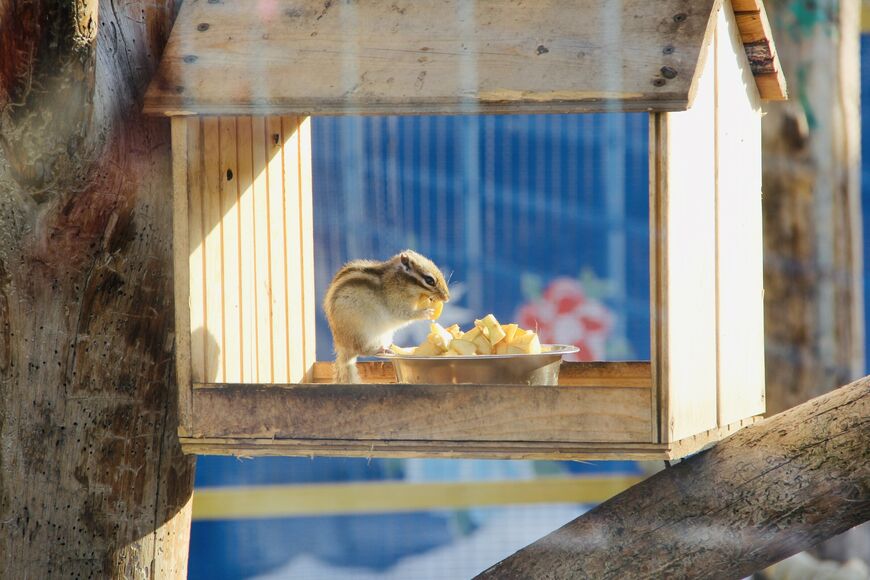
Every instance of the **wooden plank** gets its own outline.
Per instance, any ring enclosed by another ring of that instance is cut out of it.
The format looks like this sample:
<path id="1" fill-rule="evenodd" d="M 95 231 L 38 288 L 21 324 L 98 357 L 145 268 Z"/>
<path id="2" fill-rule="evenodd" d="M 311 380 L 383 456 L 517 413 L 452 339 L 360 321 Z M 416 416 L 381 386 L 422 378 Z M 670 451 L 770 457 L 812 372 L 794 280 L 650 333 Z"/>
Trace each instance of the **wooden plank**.
<path id="1" fill-rule="evenodd" d="M 188 212 L 188 121 L 183 118 L 173 118 L 171 125 L 172 153 L 173 163 L 173 273 L 175 316 L 175 343 L 176 381 L 178 392 L 179 434 L 185 434 L 192 425 L 191 336 L 189 330 L 191 326 L 190 303 L 190 296 Z"/>
<path id="2" fill-rule="evenodd" d="M 202 119 L 202 148 L 203 152 L 202 175 L 202 185 L 204 248 L 203 264 L 205 285 L 205 330 L 203 334 L 205 358 L 206 376 L 209 381 L 223 382 L 225 375 L 225 341 L 226 331 L 224 322 L 223 263 L 222 217 L 220 191 L 221 174 L 219 132 L 219 122 L 217 117 L 207 117 Z"/>
<path id="3" fill-rule="evenodd" d="M 244 382 L 246 378 L 242 375 L 244 343 L 241 316 L 241 256 L 238 175 L 236 143 L 236 122 L 234 117 L 219 117 L 219 141 L 220 171 L 219 175 L 221 219 L 222 277 L 224 329 L 223 353 L 225 382 Z"/>
<path id="4" fill-rule="evenodd" d="M 719 441 L 735 433 L 742 428 L 749 426 L 764 419 L 760 415 L 745 418 L 731 423 L 690 436 L 675 442 L 670 445 L 669 454 L 671 459 L 678 459 L 710 447 Z"/>
<path id="5" fill-rule="evenodd" d="M 242 438 L 180 438 L 184 453 L 251 456 L 306 456 L 389 457 L 404 458 L 425 457 L 556 460 L 670 460 L 679 459 L 706 449 L 716 442 L 762 419 L 762 417 L 751 417 L 734 423 L 702 432 L 669 444 L 651 443 L 615 443 L 605 442 L 573 443 L 556 441 L 550 442 L 424 441 L 363 441 L 343 439 L 296 440 Z"/>
<path id="6" fill-rule="evenodd" d="M 720 12 L 716 35 L 717 113 L 717 275 L 718 323 L 718 423 L 723 425 L 763 413 L 765 408 L 764 339 L 761 179 L 761 110 L 759 94 L 752 80 L 752 74 L 741 43 L 734 15 L 728 8 Z"/>
<path id="7" fill-rule="evenodd" d="M 653 392 L 651 410 L 652 441 L 660 442 L 665 440 L 665 411 L 664 406 L 665 383 L 663 378 L 666 368 L 664 353 L 663 337 L 666 333 L 667 318 L 662 316 L 664 312 L 664 298 L 662 287 L 667 269 L 667 254 L 664 250 L 663 202 L 664 198 L 664 156 L 665 146 L 664 115 L 660 113 L 650 113 L 649 118 L 648 146 L 649 196 L 649 265 L 650 287 L 650 370 Z"/>
<path id="8" fill-rule="evenodd" d="M 716 380 L 715 221 L 715 65 L 713 57 L 707 59 L 693 108 L 685 112 L 665 114 L 654 118 L 654 129 L 657 133 L 650 146 L 657 147 L 655 175 L 658 182 L 653 192 L 656 217 L 655 232 L 651 233 L 656 261 L 655 316 L 656 380 L 660 393 L 661 440 L 665 442 L 677 440 L 716 426 Z"/>
<path id="9" fill-rule="evenodd" d="M 762 9 L 762 5 L 760 0 L 731 0 L 734 12 L 757 12 Z"/>
<path id="10" fill-rule="evenodd" d="M 302 332 L 304 339 L 304 381 L 311 381 L 316 357 L 316 313 L 318 305 L 315 289 L 313 199 L 312 146 L 310 117 L 304 117 L 298 129 L 300 140 L 299 156 L 300 172 L 300 205 L 301 227 L 300 231 L 301 263 L 303 286 L 303 327 Z"/>
<path id="11" fill-rule="evenodd" d="M 259 439 L 204 438 L 182 437 L 180 441 L 183 453 L 209 455 L 228 455 L 248 457 L 259 456 L 350 457 L 489 459 L 542 460 L 583 460 L 594 461 L 617 460 L 666 460 L 672 458 L 668 449 L 660 445 L 634 443 L 629 446 L 617 447 L 597 443 L 577 444 L 548 442 L 544 444 L 528 443 L 508 443 L 490 444 L 461 441 L 446 443 L 440 442 L 431 443 L 416 441 L 362 442 L 350 440 L 308 440 L 304 441 Z"/>
<path id="12" fill-rule="evenodd" d="M 732 6 L 735 13 L 736 23 L 745 54 L 749 60 L 749 65 L 761 99 L 766 100 L 784 100 L 788 98 L 786 83 L 781 64 L 778 57 L 766 11 L 761 3 L 755 0 L 734 0 L 727 3 Z"/>
<path id="13" fill-rule="evenodd" d="M 254 238 L 256 229 L 254 215 L 252 118 L 240 116 L 237 120 L 237 154 L 238 170 L 237 174 L 239 197 L 240 262 L 239 260 L 240 286 L 242 362 L 241 374 L 245 382 L 259 382 L 258 363 L 259 354 L 257 328 L 255 250 Z"/>
<path id="14" fill-rule="evenodd" d="M 609 387 L 540 387 L 497 385 L 493 386 L 368 384 L 364 385 L 302 385 L 282 386 L 234 385 L 194 389 L 195 423 L 190 435 L 196 437 L 234 437 L 292 439 L 353 439 L 359 441 L 403 440 L 432 441 L 485 441 L 648 442 L 650 430 L 649 419 L 650 391 L 646 389 Z"/>
<path id="15" fill-rule="evenodd" d="M 563 362 L 559 374 L 560 386 L 577 386 L 651 388 L 652 384 L 650 362 Z M 363 383 L 395 383 L 396 376 L 391 362 L 360 362 L 357 366 Z M 313 366 L 312 382 L 317 383 L 332 383 L 332 362 L 316 362 Z"/>
<path id="16" fill-rule="evenodd" d="M 537 443 L 533 442 L 514 443 L 510 442 L 500 443 L 457 441 L 446 444 L 442 442 L 396 441 L 362 442 L 351 440 L 290 440 L 181 437 L 182 450 L 186 453 L 217 455 L 254 456 L 333 456 L 342 457 L 435 458 L 557 460 L 634 460 L 643 461 L 680 459 L 709 447 L 716 437 L 723 438 L 733 433 L 735 428 L 717 428 L 709 440 L 702 433 L 670 445 L 639 443 L 616 445 L 601 443 L 576 444 L 560 442 Z"/>
<path id="17" fill-rule="evenodd" d="M 268 195 L 267 210 L 269 241 L 270 294 L 272 359 L 273 382 L 282 383 L 291 382 L 288 352 L 288 336 L 289 324 L 287 306 L 287 279 L 285 255 L 286 241 L 283 149 L 284 139 L 280 117 L 266 117 L 266 148 Z"/>
<path id="18" fill-rule="evenodd" d="M 743 42 L 747 44 L 766 40 L 768 31 L 765 31 L 765 26 L 760 12 L 743 12 L 735 15 L 739 28 L 739 33 Z"/>
<path id="19" fill-rule="evenodd" d="M 787 99 L 787 91 L 785 77 L 781 71 L 776 73 L 756 74 L 754 78 L 760 94 L 764 100 L 780 100 Z M 785 95 L 781 98 L 777 97 L 776 95 Z"/>
<path id="20" fill-rule="evenodd" d="M 188 206 L 189 298 L 190 316 L 189 329 L 191 345 L 191 382 L 199 382 L 209 380 L 206 369 L 206 353 L 207 337 L 205 277 L 205 240 L 203 194 L 203 175 L 202 126 L 199 118 L 191 118 L 187 120 L 187 144 L 189 200 Z M 181 329 L 175 332 L 186 331 L 185 326 Z"/>
<path id="21" fill-rule="evenodd" d="M 717 0 L 663 0 L 652 4 L 643 0 L 626 0 L 614 8 L 600 2 L 557 0 L 543 10 L 538 4 L 496 0 L 472 3 L 467 9 L 462 0 L 408 3 L 399 8 L 390 0 L 375 0 L 363 3 L 326 3 L 314 1 L 278 0 L 270 5 L 271 18 L 241 2 L 191 2 L 182 4 L 157 74 L 146 95 L 145 110 L 150 113 L 294 114 L 528 112 L 606 111 L 617 101 L 623 110 L 680 110 L 686 108 L 709 19 Z M 620 23 L 619 42 L 614 41 L 608 19 Z M 614 83 L 613 71 L 619 71 L 619 80 Z"/>
<path id="22" fill-rule="evenodd" d="M 252 133 L 253 191 L 254 223 L 254 256 L 253 261 L 255 286 L 254 290 L 257 354 L 257 381 L 267 383 L 274 382 L 272 333 L 273 327 L 271 300 L 272 291 L 270 258 L 271 254 L 271 244 L 269 210 L 269 195 L 267 161 L 267 138 L 265 118 L 261 116 L 251 117 Z"/>
<path id="23" fill-rule="evenodd" d="M 281 117 L 281 123 L 284 140 L 282 150 L 284 174 L 284 254 L 287 284 L 287 321 L 288 339 L 287 346 L 288 368 L 288 382 L 301 382 L 305 374 L 305 346 L 303 296 L 304 286 L 302 262 L 301 178 L 300 165 L 300 141 L 297 117 Z"/>

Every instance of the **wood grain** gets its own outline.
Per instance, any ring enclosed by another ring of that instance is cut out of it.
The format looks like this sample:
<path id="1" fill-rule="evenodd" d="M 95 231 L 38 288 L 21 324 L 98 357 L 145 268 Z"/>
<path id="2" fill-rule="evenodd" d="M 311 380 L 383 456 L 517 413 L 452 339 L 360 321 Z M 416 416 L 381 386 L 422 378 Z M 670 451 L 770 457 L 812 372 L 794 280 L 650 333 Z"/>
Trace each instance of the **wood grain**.
<path id="1" fill-rule="evenodd" d="M 185 290 L 183 277 L 178 281 L 176 291 L 183 291 L 187 294 L 182 298 L 188 305 L 190 312 L 189 326 L 181 326 L 176 329 L 177 333 L 189 332 L 191 347 L 191 382 L 201 382 L 211 379 L 207 374 L 207 339 L 208 335 L 206 316 L 207 300 L 206 285 L 205 210 L 203 198 L 203 177 L 202 124 L 199 117 L 187 118 L 187 181 L 188 193 L 187 216 L 188 224 L 186 240 L 176 240 L 175 252 L 186 246 L 189 253 L 187 276 L 189 290 Z M 185 153 L 173 148 L 173 155 L 182 155 Z M 179 220 L 184 217 L 176 215 Z"/>
<path id="2" fill-rule="evenodd" d="M 665 0 L 652 4 L 643 0 L 627 0 L 614 10 L 599 2 L 554 0 L 543 9 L 537 2 L 496 0 L 475 3 L 467 10 L 461 1 L 397 3 L 386 0 L 355 3 L 279 0 L 259 10 L 233 2 L 189 2 L 182 5 L 157 75 L 146 95 L 145 110 L 150 113 L 249 114 L 423 113 L 604 111 L 618 101 L 623 110 L 685 110 L 703 41 L 716 0 Z M 617 39 L 606 19 L 620 22 Z M 677 73 L 663 74 L 663 66 Z"/>
<path id="3" fill-rule="evenodd" d="M 183 118 L 173 118 L 171 125 L 173 189 L 173 289 L 175 308 L 175 328 L 184 330 L 175 334 L 175 357 L 176 369 L 175 374 L 178 393 L 179 433 L 185 433 L 192 420 L 191 336 L 187 329 L 191 328 L 191 317 L 189 299 L 189 262 L 190 258 L 188 228 L 188 201 L 189 197 L 188 180 L 188 120 Z"/>
<path id="4" fill-rule="evenodd" d="M 364 441 L 348 439 L 265 439 L 242 437 L 185 437 L 181 439 L 185 453 L 249 456 L 267 456 L 274 455 L 307 456 L 388 457 L 401 458 L 424 457 L 459 458 L 564 460 L 667 460 L 678 459 L 697 452 L 751 424 L 760 421 L 761 417 L 752 417 L 726 426 L 717 428 L 668 444 L 623 442 L 619 443 L 601 442 L 575 443 L 556 441 L 500 441 L 496 442 L 478 441 L 432 441 L 398 440 Z"/>
<path id="5" fill-rule="evenodd" d="M 659 182 L 653 189 L 655 219 L 651 236 L 654 245 L 652 270 L 657 272 L 651 306 L 656 310 L 653 317 L 657 322 L 654 340 L 657 386 L 659 391 L 660 437 L 663 442 L 673 441 L 716 427 L 716 359 L 715 168 L 715 60 L 712 55 L 704 59 L 706 63 L 693 107 L 685 112 L 655 115 L 652 120 L 655 178 Z"/>
<path id="6" fill-rule="evenodd" d="M 559 386 L 592 386 L 603 387 L 612 386 L 650 389 L 652 384 L 650 362 L 638 361 L 640 362 L 562 362 L 559 374 Z M 396 377 L 392 362 L 359 362 L 357 366 L 363 383 L 395 383 Z M 333 375 L 331 362 L 316 362 L 313 367 L 313 383 L 331 383 Z"/>
<path id="7" fill-rule="evenodd" d="M 313 232 L 311 210 L 310 125 L 297 118 L 220 116 L 190 119 L 186 154 L 190 202 L 187 207 L 189 270 L 187 299 L 191 310 L 189 333 L 192 346 L 193 383 L 286 383 L 302 381 L 313 364 L 314 342 Z"/>
<path id="8" fill-rule="evenodd" d="M 175 15 L 174 2 L 64 0 L 48 3 L 0 2 L 0 107 L 3 117 L 0 142 L 0 452 L 3 461 L 0 479 L 0 578 L 186 578 L 195 459 L 182 455 L 177 436 L 178 420 L 173 344 L 180 344 L 173 312 L 173 248 L 174 212 L 185 200 L 174 197 L 171 124 L 141 116 L 141 92 L 156 68 Z"/>
<path id="9" fill-rule="evenodd" d="M 870 519 L 870 420 L 870 378 L 866 378 L 744 429 L 707 450 L 653 476 L 604 503 L 482 573 L 480 579 L 523 578 L 599 578 L 603 579 L 712 578 L 742 578 Z"/>
<path id="10" fill-rule="evenodd" d="M 730 3 L 736 16 L 736 27 L 743 45 L 742 49 L 749 61 L 749 66 L 761 99 L 775 101 L 786 100 L 788 96 L 786 79 L 779 59 L 765 8 L 760 0 L 732 0 Z"/>
<path id="11" fill-rule="evenodd" d="M 764 337 L 761 187 L 761 112 L 760 101 L 740 39 L 733 13 L 726 8 L 719 15 L 715 45 L 717 82 L 716 133 L 717 296 L 718 424 L 723 425 L 764 412 Z"/>
<path id="12" fill-rule="evenodd" d="M 294 439 L 347 439 L 361 441 L 411 440 L 437 442 L 463 441 L 610 442 L 649 442 L 649 417 L 650 391 L 646 389 L 610 387 L 559 387 L 371 384 L 363 385 L 234 385 L 194 389 L 195 416 L 191 437 L 220 437 Z"/>

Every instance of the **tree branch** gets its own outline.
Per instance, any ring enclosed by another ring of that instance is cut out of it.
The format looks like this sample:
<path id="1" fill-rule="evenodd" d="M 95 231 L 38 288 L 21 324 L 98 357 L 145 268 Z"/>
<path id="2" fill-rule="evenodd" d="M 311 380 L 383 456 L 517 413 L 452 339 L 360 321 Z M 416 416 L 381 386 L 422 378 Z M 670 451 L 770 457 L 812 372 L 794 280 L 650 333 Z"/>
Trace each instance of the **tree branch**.
<path id="1" fill-rule="evenodd" d="M 608 501 L 482 573 L 478 578 L 741 578 L 870 519 L 870 376 L 744 429 L 710 449 L 652 477 Z"/>

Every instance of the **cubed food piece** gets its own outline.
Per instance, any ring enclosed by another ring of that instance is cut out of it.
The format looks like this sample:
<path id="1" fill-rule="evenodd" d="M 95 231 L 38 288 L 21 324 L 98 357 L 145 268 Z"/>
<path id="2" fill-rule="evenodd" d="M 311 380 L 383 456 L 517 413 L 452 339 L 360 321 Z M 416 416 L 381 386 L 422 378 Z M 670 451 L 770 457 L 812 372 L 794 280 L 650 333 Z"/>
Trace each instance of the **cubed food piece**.
<path id="1" fill-rule="evenodd" d="M 510 344 L 509 353 L 516 353 L 541 354 L 541 345 L 537 334 L 531 331 L 526 331 L 521 337 L 515 337 L 514 341 Z"/>
<path id="2" fill-rule="evenodd" d="M 450 346 L 450 344 L 453 339 L 453 335 L 451 334 L 438 323 L 432 323 L 430 326 L 430 333 L 427 340 L 432 343 L 442 351 L 446 351 Z"/>
<path id="3" fill-rule="evenodd" d="M 518 325 L 514 323 L 510 323 L 512 324 L 502 325 L 501 327 L 505 334 L 504 340 L 503 341 L 508 344 L 512 342 L 518 330 Z"/>
<path id="4" fill-rule="evenodd" d="M 411 355 L 415 354 L 415 347 L 401 347 L 394 344 L 391 344 L 389 348 L 392 353 L 399 355 Z"/>
<path id="5" fill-rule="evenodd" d="M 454 339 L 451 344 L 451 349 L 464 356 L 470 355 L 474 355 L 476 353 L 477 347 L 475 343 L 463 338 L 459 339 Z"/>
<path id="6" fill-rule="evenodd" d="M 489 339 L 491 345 L 494 345 L 501 341 L 505 337 L 505 333 L 498 321 L 492 314 L 489 314 L 482 319 L 475 321 L 475 326 L 480 329 L 483 334 Z"/>
<path id="7" fill-rule="evenodd" d="M 478 354 L 492 354 L 492 346 L 489 340 L 481 332 L 472 342 L 477 346 L 476 350 Z"/>
<path id="8" fill-rule="evenodd" d="M 459 324 L 454 324 L 444 329 L 451 334 L 453 338 L 462 338 L 464 333 L 461 330 Z"/>
<path id="9" fill-rule="evenodd" d="M 415 349 L 414 354 L 416 356 L 436 356 L 441 354 L 443 350 L 427 340 Z"/>

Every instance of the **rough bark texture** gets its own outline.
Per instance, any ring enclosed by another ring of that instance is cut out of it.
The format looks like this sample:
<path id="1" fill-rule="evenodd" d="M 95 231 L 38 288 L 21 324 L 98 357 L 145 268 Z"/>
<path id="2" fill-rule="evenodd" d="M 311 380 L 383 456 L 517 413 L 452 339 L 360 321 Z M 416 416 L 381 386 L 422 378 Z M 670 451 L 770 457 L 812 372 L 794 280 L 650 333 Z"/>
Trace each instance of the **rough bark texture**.
<path id="1" fill-rule="evenodd" d="M 180 453 L 172 374 L 173 320 L 171 264 L 171 170 L 169 123 L 140 116 L 141 98 L 169 32 L 174 12 L 173 3 L 66 0 L 56 1 L 0 0 L 0 578 L 82 577 L 153 578 L 183 577 L 186 570 L 194 462 Z"/>
<path id="2" fill-rule="evenodd" d="M 777 413 L 864 375 L 864 320 L 862 270 L 862 230 L 860 204 L 860 2 L 856 0 L 823 0 L 809 4 L 804 0 L 766 0 L 778 53 L 789 85 L 790 102 L 767 104 L 763 125 L 766 376 L 768 414 Z M 864 526 L 819 547 L 817 551 L 824 558 L 860 557 L 870 563 L 870 526 Z"/>
<path id="3" fill-rule="evenodd" d="M 767 401 L 768 414 L 775 414 L 863 375 L 864 365 L 860 149 L 859 38 L 860 6 L 858 0 L 827 0 L 811 3 L 800 0 L 768 0 L 767 5 L 776 44 L 789 85 L 790 102 L 766 104 L 763 125 L 763 196 L 764 222 Z"/>
<path id="4" fill-rule="evenodd" d="M 652 578 L 741 578 L 870 518 L 870 391 L 870 376 L 744 429 L 709 449 L 647 479 L 482 573 L 478 578 Z"/>

